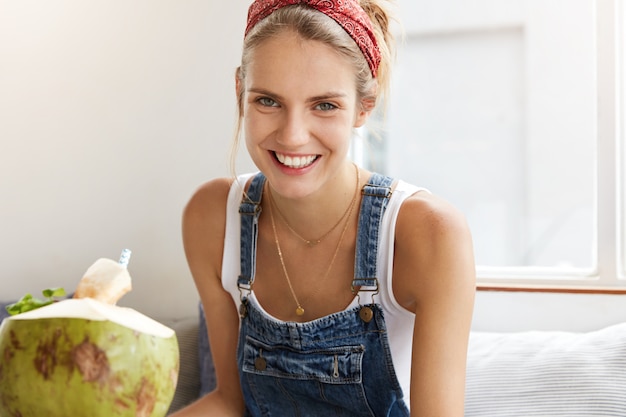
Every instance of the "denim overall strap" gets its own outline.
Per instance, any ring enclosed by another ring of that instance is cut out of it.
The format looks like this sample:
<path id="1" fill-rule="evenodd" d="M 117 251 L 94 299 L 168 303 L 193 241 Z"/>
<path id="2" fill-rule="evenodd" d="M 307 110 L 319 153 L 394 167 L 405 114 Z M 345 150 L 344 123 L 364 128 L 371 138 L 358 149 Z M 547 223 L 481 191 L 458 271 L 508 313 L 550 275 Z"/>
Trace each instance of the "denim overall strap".
<path id="1" fill-rule="evenodd" d="M 362 199 L 361 210 L 359 216 L 355 265 L 355 276 L 352 284 L 353 292 L 358 287 L 371 287 L 368 290 L 377 292 L 378 288 L 377 271 L 377 259 L 379 230 L 383 215 L 392 192 L 391 186 L 393 182 L 393 178 L 374 173 L 362 190 Z"/>
<path id="2" fill-rule="evenodd" d="M 241 271 L 238 280 L 238 288 L 250 289 L 255 278 L 256 262 L 256 253 L 258 230 L 258 222 L 261 211 L 261 200 L 265 177 L 262 173 L 258 173 L 253 178 L 248 190 L 244 195 L 239 210 L 241 221 L 240 255 Z"/>

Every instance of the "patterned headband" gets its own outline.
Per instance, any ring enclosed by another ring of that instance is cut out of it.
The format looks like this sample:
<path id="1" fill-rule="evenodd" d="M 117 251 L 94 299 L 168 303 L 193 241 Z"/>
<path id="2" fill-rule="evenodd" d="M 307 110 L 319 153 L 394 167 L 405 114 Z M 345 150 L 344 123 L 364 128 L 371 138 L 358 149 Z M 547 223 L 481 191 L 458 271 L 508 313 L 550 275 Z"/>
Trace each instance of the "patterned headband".
<path id="1" fill-rule="evenodd" d="M 305 4 L 325 14 L 337 22 L 351 37 L 356 43 L 365 57 L 373 76 L 376 77 L 381 57 L 370 18 L 358 3 L 358 0 L 256 0 L 249 8 L 245 37 L 257 23 L 282 7 L 299 4 Z"/>

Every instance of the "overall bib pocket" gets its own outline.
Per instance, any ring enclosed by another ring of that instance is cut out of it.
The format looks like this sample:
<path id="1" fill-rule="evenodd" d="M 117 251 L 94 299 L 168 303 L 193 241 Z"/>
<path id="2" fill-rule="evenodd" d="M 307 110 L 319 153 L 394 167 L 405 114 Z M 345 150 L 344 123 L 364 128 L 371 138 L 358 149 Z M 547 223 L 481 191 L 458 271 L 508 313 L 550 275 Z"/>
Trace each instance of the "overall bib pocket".
<path id="1" fill-rule="evenodd" d="M 242 373 L 248 384 L 263 415 L 273 415 L 268 410 L 281 410 L 284 416 L 307 416 L 313 409 L 317 416 L 326 414 L 334 416 L 357 416 L 370 417 L 375 415 L 369 406 L 362 383 L 363 379 L 363 357 L 366 349 L 363 345 L 339 346 L 306 350 L 297 350 L 287 346 L 270 346 L 247 335 L 244 347 Z M 357 415 L 353 410 L 361 410 Z"/>

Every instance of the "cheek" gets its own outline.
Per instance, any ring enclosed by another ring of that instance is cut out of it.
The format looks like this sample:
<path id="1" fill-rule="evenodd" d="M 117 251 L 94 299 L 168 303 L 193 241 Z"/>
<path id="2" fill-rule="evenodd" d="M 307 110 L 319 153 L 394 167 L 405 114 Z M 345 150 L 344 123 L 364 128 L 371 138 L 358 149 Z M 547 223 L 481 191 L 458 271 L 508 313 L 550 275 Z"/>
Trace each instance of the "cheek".
<path id="1" fill-rule="evenodd" d="M 250 155 L 253 156 L 262 151 L 264 147 L 263 143 L 272 138 L 272 127 L 268 120 L 257 113 L 252 112 L 250 113 L 244 113 L 244 116 L 242 120 L 243 136 L 245 143 Z"/>
<path id="2" fill-rule="evenodd" d="M 262 144 L 262 135 L 251 126 L 250 123 L 244 123 L 243 137 L 245 145 L 248 155 L 256 166 L 259 167 L 259 163 L 261 162 L 261 155 L 265 154 L 264 148 Z"/>
<path id="3" fill-rule="evenodd" d="M 349 122 L 343 121 L 334 121 L 336 122 L 321 123 L 316 133 L 316 136 L 324 141 L 326 146 L 330 149 L 341 150 L 349 148 L 351 139 L 354 132 L 354 130 Z"/>
<path id="4" fill-rule="evenodd" d="M 262 124 L 259 118 L 254 116 L 253 113 L 244 108 L 243 125 L 245 137 L 246 137 L 246 141 L 252 141 L 254 137 L 258 137 L 261 129 L 262 129 Z"/>

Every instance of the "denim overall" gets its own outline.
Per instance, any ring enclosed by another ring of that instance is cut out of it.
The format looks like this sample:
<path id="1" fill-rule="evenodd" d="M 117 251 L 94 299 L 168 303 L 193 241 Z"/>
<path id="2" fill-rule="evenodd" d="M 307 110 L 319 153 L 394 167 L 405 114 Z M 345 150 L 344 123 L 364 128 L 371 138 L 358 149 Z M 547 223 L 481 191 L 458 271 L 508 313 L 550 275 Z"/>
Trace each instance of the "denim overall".
<path id="1" fill-rule="evenodd" d="M 409 411 L 403 399 L 403 394 L 394 370 L 387 338 L 387 333 L 381 307 L 376 304 L 361 305 L 305 323 L 279 321 L 270 317 L 262 311 L 250 295 L 255 274 L 256 245 L 261 196 L 265 179 L 262 174 L 256 174 L 240 206 L 241 220 L 241 274 L 237 282 L 241 293 L 240 317 L 241 322 L 237 355 L 241 384 L 246 406 L 246 416 L 305 417 L 311 416 L 368 417 L 386 416 L 391 417 L 409 416 Z M 351 288 L 377 292 L 376 265 L 379 227 L 391 190 L 392 179 L 374 173 L 364 188 L 359 218 L 354 278 Z"/>

